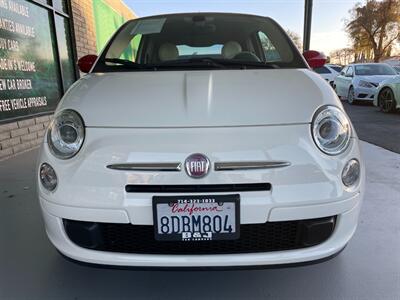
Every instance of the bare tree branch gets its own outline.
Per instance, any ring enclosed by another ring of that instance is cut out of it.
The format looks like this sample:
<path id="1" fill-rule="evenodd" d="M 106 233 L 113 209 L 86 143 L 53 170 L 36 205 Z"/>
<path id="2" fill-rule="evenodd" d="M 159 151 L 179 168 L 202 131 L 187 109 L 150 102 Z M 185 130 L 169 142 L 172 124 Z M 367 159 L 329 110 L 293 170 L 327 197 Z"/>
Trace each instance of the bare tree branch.
<path id="1" fill-rule="evenodd" d="M 357 3 L 350 12 L 350 20 L 347 21 L 346 29 L 353 42 L 353 46 L 355 53 L 355 57 L 370 57 L 370 53 L 373 52 L 373 57 L 374 61 L 379 61 L 382 56 L 386 55 L 391 47 L 397 39 L 400 39 L 400 0 L 384 0 L 380 1 L 376 0 L 365 0 L 364 4 Z M 362 54 L 361 56 L 356 53 Z"/>

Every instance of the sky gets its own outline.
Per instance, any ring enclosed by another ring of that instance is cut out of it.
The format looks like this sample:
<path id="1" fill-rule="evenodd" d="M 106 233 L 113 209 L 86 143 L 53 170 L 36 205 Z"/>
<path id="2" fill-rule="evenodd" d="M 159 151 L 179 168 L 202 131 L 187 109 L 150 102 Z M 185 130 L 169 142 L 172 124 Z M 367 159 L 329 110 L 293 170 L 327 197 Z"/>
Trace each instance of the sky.
<path id="1" fill-rule="evenodd" d="M 228 12 L 247 13 L 272 17 L 284 28 L 295 32 L 303 37 L 304 0 L 251 0 L 247 1 L 239 0 L 176 0 L 172 1 L 164 0 L 124 0 L 125 3 L 140 17 L 166 13 L 187 12 Z M 344 30 L 344 19 L 349 16 L 349 10 L 359 1 L 355 0 L 314 0 L 311 40 L 311 48 L 315 50 L 322 51 L 327 55 L 334 50 L 350 46 L 347 36 Z"/>

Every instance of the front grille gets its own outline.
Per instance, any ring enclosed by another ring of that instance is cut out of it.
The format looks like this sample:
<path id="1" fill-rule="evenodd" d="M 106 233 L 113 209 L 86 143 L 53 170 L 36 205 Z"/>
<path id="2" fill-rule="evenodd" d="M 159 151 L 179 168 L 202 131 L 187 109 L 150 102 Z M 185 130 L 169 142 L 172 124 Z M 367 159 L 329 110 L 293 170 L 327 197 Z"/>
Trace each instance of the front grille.
<path id="1" fill-rule="evenodd" d="M 211 184 L 189 185 L 126 185 L 125 189 L 127 193 L 201 193 L 224 192 L 238 192 L 261 191 L 271 191 L 271 183 L 251 183 L 249 184 Z"/>
<path id="2" fill-rule="evenodd" d="M 368 95 L 369 94 L 361 93 L 358 95 L 358 98 L 366 98 Z"/>
<path id="3" fill-rule="evenodd" d="M 253 253 L 299 249 L 315 245 L 325 241 L 333 232 L 336 217 L 325 218 L 294 221 L 270 222 L 259 224 L 246 224 L 240 226 L 240 238 L 236 240 L 205 241 L 195 242 L 157 241 L 154 237 L 154 227 L 145 225 L 98 223 L 64 220 L 65 229 L 70 239 L 79 246 L 95 250 L 113 252 L 143 254 L 173 254 L 177 255 Z"/>

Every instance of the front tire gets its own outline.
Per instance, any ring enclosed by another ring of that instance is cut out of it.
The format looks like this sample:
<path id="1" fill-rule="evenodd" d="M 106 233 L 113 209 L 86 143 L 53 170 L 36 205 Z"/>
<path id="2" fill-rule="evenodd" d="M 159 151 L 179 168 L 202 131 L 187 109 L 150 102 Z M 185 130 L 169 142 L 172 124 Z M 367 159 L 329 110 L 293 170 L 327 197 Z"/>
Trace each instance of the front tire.
<path id="1" fill-rule="evenodd" d="M 350 105 L 351 105 L 355 104 L 354 95 L 354 88 L 351 86 L 348 92 L 347 100 Z"/>
<path id="2" fill-rule="evenodd" d="M 378 98 L 378 103 L 379 107 L 382 112 L 387 113 L 394 112 L 396 108 L 396 102 L 395 100 L 393 91 L 389 88 L 385 88 L 379 93 Z"/>

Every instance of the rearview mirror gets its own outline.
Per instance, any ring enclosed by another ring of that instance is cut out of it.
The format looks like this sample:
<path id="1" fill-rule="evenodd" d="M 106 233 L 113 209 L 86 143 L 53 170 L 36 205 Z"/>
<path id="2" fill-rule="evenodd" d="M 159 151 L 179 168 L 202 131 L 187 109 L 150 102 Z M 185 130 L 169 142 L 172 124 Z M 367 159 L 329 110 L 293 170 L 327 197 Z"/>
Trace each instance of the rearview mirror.
<path id="1" fill-rule="evenodd" d="M 323 67 L 327 60 L 327 57 L 321 52 L 316 51 L 312 50 L 308 50 L 303 53 L 303 55 L 307 62 L 310 67 L 314 69 L 315 68 Z"/>
<path id="2" fill-rule="evenodd" d="M 77 64 L 79 68 L 80 71 L 84 73 L 89 73 L 96 61 L 98 57 L 97 55 L 85 55 L 79 59 Z"/>

